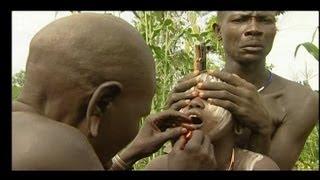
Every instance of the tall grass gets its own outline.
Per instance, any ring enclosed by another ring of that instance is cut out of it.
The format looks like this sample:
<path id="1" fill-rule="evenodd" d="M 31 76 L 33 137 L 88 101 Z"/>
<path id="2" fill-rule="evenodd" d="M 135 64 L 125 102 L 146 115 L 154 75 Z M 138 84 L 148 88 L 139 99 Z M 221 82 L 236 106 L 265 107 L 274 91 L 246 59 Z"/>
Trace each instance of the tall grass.
<path id="1" fill-rule="evenodd" d="M 319 123 L 318 123 L 309 136 L 304 146 L 304 148 L 295 166 L 297 170 L 319 170 Z"/>

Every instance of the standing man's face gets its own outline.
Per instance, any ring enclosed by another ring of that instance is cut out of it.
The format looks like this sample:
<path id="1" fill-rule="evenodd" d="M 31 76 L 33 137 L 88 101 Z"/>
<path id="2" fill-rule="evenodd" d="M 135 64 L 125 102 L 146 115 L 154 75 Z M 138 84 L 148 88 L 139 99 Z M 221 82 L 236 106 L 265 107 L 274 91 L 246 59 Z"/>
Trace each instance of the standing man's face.
<path id="1" fill-rule="evenodd" d="M 264 59 L 270 51 L 272 47 L 273 42 L 276 32 L 275 18 L 276 12 L 274 11 L 232 11 L 228 12 L 225 12 L 220 22 L 220 27 L 218 30 L 223 42 L 224 47 L 227 57 L 242 63 L 257 61 Z"/>

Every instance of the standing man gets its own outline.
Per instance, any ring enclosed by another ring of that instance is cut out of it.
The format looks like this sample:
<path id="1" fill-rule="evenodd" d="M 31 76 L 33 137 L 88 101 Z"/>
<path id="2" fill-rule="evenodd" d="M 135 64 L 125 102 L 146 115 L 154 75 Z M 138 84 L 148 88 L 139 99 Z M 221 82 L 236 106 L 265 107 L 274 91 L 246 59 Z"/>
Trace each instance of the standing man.
<path id="1" fill-rule="evenodd" d="M 218 14 L 218 23 L 213 25 L 215 32 L 222 42 L 225 51 L 226 63 L 224 68 L 221 72 L 215 71 L 210 73 L 225 82 L 203 82 L 195 77 L 198 73 L 189 76 L 182 79 L 174 89 L 173 93 L 168 102 L 171 108 L 176 109 L 187 106 L 192 98 L 198 96 L 226 109 L 232 113 L 233 119 L 242 125 L 235 128 L 235 131 L 238 136 L 236 142 L 239 147 L 244 148 L 267 155 L 273 159 L 281 169 L 292 169 L 300 154 L 303 148 L 307 138 L 318 121 L 319 95 L 307 87 L 281 77 L 267 70 L 265 66 L 266 57 L 272 48 L 273 42 L 276 32 L 276 11 L 220 11 Z M 195 85 L 200 90 L 192 92 L 186 91 Z"/>

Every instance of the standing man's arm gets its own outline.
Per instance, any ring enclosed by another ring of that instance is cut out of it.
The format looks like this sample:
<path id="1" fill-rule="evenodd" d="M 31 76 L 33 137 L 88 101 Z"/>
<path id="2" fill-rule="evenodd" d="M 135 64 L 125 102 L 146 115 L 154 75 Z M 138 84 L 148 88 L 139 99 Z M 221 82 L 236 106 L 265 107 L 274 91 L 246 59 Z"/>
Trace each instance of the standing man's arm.
<path id="1" fill-rule="evenodd" d="M 274 136 L 271 142 L 270 150 L 269 155 L 278 165 L 282 169 L 292 169 L 300 154 L 308 137 L 315 125 L 318 121 L 319 98 L 318 93 L 314 93 L 308 97 L 304 97 L 305 103 L 297 102 L 295 103 L 300 104 L 289 116 L 287 120 L 279 127 Z"/>

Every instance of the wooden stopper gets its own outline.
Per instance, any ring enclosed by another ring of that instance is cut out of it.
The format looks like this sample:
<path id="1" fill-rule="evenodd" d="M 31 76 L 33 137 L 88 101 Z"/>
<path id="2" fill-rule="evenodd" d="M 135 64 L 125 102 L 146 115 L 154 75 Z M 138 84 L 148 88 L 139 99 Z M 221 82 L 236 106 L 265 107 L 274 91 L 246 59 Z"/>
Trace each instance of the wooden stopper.
<path id="1" fill-rule="evenodd" d="M 197 45 L 195 47 L 195 52 L 194 67 L 194 71 L 201 71 L 206 70 L 206 48 L 205 44 L 201 43 L 203 44 Z"/>

